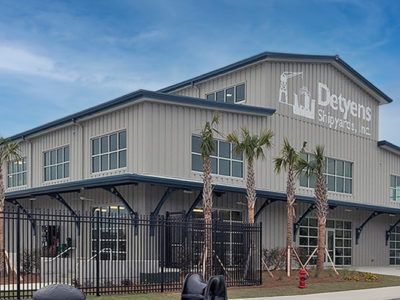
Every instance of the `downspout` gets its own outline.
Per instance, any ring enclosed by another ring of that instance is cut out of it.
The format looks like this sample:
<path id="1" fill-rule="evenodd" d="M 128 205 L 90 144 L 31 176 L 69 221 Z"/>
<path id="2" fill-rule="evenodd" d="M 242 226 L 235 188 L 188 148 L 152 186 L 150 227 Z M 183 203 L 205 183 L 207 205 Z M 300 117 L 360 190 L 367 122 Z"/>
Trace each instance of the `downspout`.
<path id="1" fill-rule="evenodd" d="M 28 146 L 29 156 L 29 161 L 28 165 L 29 175 L 29 183 L 28 187 L 32 188 L 33 186 L 33 169 L 34 171 L 33 164 L 33 149 L 32 142 L 29 138 L 29 140 L 27 140 L 29 147 Z M 32 204 L 31 207 L 32 209 Z"/>
<path id="2" fill-rule="evenodd" d="M 196 85 L 195 84 L 193 80 L 191 83 L 192 88 L 193 87 L 196 88 L 198 92 L 198 96 L 196 97 L 200 98 L 201 97 L 200 94 L 200 88 Z"/>
<path id="3" fill-rule="evenodd" d="M 80 134 L 81 142 L 81 157 L 82 161 L 85 156 L 85 152 L 84 141 L 85 143 L 84 136 L 84 129 L 82 123 L 77 121 L 78 120 L 74 119 L 71 121 L 80 129 L 76 131 L 75 130 L 74 134 Z M 83 164 L 83 160 L 82 162 L 82 166 L 81 170 L 80 179 L 83 180 L 84 178 L 85 171 L 85 167 Z M 78 137 L 75 139 L 77 140 L 80 138 Z M 71 174 L 70 175 L 71 177 Z"/>

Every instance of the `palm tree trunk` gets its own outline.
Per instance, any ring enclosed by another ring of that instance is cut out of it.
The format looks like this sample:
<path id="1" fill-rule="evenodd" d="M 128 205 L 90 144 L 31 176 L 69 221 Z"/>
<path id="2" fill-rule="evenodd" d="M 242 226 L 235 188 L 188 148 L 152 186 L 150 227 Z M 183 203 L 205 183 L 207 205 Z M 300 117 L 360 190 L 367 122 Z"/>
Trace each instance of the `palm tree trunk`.
<path id="1" fill-rule="evenodd" d="M 204 157 L 203 170 L 203 184 L 204 182 L 203 191 L 203 206 L 205 226 L 204 237 L 204 243 L 206 251 L 205 265 L 203 268 L 205 268 L 205 280 L 208 280 L 209 277 L 213 275 L 213 253 L 212 230 L 212 210 L 213 202 L 212 197 L 211 174 L 211 170 L 210 157 Z"/>
<path id="2" fill-rule="evenodd" d="M 248 162 L 247 173 L 247 191 L 248 211 L 248 222 L 251 224 L 255 223 L 254 222 L 254 212 L 256 200 L 256 199 L 255 176 L 253 162 Z"/>
<path id="3" fill-rule="evenodd" d="M 318 238 L 317 261 L 317 270 L 321 271 L 324 269 L 325 255 L 325 250 L 326 244 L 325 246 L 326 234 L 326 218 L 328 213 L 327 190 L 325 181 L 324 177 L 322 173 L 317 175 L 317 183 L 315 191 L 316 197 L 316 205 L 318 220 Z"/>
<path id="4" fill-rule="evenodd" d="M 291 253 L 293 237 L 293 225 L 294 209 L 294 205 L 293 207 L 295 196 L 294 173 L 293 166 L 289 166 L 288 172 L 287 185 L 287 230 L 286 253 L 287 251 L 286 258 L 286 262 L 287 276 L 290 277 L 292 267 L 291 263 L 292 261 L 291 257 Z"/>
<path id="5" fill-rule="evenodd" d="M 247 173 L 247 190 L 248 212 L 248 222 L 250 225 L 254 224 L 254 214 L 256 199 L 255 176 L 253 162 L 248 162 Z M 256 267 L 255 262 L 255 256 L 256 248 L 254 242 L 253 232 L 251 230 L 249 237 L 249 243 L 250 247 L 249 252 L 249 260 L 248 262 L 251 275 L 254 273 Z M 252 278 L 252 275 L 249 277 Z"/>
<path id="6" fill-rule="evenodd" d="M 326 219 L 318 218 L 318 240 L 317 259 L 317 270 L 321 271 L 324 269 L 325 259 L 325 255 L 326 225 Z"/>

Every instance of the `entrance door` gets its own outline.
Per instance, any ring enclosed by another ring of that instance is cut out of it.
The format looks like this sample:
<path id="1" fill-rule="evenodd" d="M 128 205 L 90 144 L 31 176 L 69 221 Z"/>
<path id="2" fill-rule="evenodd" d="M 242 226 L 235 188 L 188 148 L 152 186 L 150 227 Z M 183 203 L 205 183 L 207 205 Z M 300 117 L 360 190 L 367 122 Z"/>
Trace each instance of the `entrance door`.
<path id="1" fill-rule="evenodd" d="M 327 228 L 326 231 L 326 247 L 331 258 L 334 263 L 335 260 L 334 256 L 335 240 L 335 230 L 332 228 Z M 329 259 L 327 255 L 325 255 L 325 265 L 330 265 L 330 263 Z"/>

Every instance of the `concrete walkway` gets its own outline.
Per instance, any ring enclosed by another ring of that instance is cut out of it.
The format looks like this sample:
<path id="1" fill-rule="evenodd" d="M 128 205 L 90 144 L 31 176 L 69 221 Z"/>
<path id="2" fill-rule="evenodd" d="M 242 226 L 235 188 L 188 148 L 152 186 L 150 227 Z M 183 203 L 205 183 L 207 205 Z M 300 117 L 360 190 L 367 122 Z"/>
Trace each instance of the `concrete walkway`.
<path id="1" fill-rule="evenodd" d="M 355 269 L 356 271 L 365 272 L 369 272 L 371 273 L 385 275 L 400 276 L 400 266 L 395 266 L 391 267 L 356 267 Z"/>
<path id="2" fill-rule="evenodd" d="M 235 299 L 238 300 L 356 300 L 360 299 L 365 300 L 400 300 L 400 287 L 395 287 L 391 287 L 371 289 L 356 290 L 339 292 L 324 293 L 305 295 L 286 296 L 274 297 L 251 298 L 243 299 Z"/>

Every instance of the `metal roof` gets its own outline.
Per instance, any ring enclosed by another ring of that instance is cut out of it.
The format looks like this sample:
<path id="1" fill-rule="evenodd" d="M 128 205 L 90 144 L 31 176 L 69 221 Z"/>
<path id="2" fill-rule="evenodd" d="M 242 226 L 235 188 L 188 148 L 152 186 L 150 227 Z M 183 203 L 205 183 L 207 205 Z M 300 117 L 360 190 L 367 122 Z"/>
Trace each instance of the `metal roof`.
<path id="1" fill-rule="evenodd" d="M 254 56 L 204 74 L 167 87 L 166 87 L 158 91 L 167 93 L 184 87 L 189 86 L 208 79 L 246 66 L 260 61 L 269 59 L 274 60 L 291 60 L 335 62 L 358 79 L 362 83 L 374 92 L 383 98 L 387 103 L 391 103 L 393 100 L 374 85 L 344 61 L 337 55 L 315 55 L 297 54 L 273 52 L 264 52 Z"/>
<path id="2" fill-rule="evenodd" d="M 395 154 L 400 155 L 400 147 L 389 142 L 385 140 L 380 140 L 382 141 L 378 141 L 377 146 L 381 148 L 391 152 Z"/>
<path id="3" fill-rule="evenodd" d="M 208 101 L 205 99 L 182 96 L 144 90 L 139 90 L 134 92 L 101 104 L 67 116 L 15 135 L 8 138 L 11 142 L 20 139 L 24 139 L 29 136 L 60 126 L 76 122 L 81 119 L 91 116 L 116 107 L 142 100 L 154 100 L 166 103 L 191 106 L 196 107 L 204 107 L 210 109 L 224 111 L 257 115 L 264 115 L 269 116 L 275 113 L 275 109 L 238 104 L 220 103 L 221 102 Z"/>
<path id="4" fill-rule="evenodd" d="M 88 189 L 97 188 L 105 186 L 115 186 L 129 184 L 140 183 L 155 184 L 179 189 L 200 190 L 203 188 L 203 183 L 198 181 L 192 181 L 180 179 L 136 174 L 125 174 L 96 178 L 88 179 L 33 188 L 6 193 L 6 200 L 9 201 L 16 199 L 27 198 L 54 193 L 77 192 L 83 189 Z M 339 206 L 374 211 L 383 213 L 400 214 L 400 209 L 396 208 L 351 202 L 347 201 L 333 200 L 329 199 L 327 203 L 331 206 Z M 281 192 L 277 192 L 261 189 L 257 189 L 257 196 L 277 200 L 286 201 L 286 194 Z M 246 194 L 246 187 L 241 187 L 217 184 L 213 186 L 213 192 L 228 192 Z M 310 203 L 315 203 L 314 197 L 299 195 L 295 195 L 296 199 L 301 202 Z"/>

